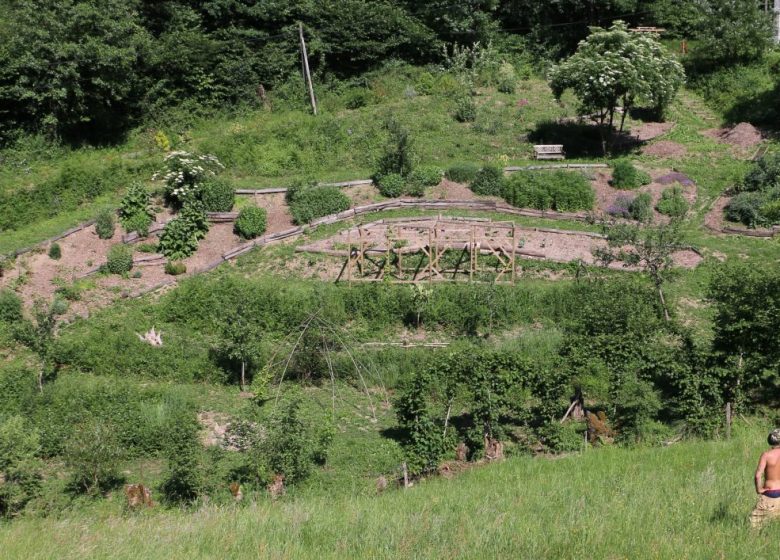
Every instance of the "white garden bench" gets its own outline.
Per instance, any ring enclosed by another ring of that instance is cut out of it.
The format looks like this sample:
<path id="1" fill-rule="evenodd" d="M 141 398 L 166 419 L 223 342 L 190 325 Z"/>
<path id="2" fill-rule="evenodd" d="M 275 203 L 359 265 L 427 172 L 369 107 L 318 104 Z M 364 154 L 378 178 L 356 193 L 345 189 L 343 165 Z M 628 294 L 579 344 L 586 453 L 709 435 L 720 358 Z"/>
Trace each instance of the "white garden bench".
<path id="1" fill-rule="evenodd" d="M 565 159 L 563 145 L 533 145 L 536 160 Z"/>

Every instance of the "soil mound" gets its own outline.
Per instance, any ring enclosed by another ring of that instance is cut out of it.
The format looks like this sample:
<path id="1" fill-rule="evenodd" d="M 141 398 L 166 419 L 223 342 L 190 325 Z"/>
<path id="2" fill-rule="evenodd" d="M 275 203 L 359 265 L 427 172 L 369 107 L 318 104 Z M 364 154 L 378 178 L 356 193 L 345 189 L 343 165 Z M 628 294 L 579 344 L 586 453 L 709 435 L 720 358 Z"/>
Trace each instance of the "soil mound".
<path id="1" fill-rule="evenodd" d="M 647 155 L 664 158 L 675 158 L 685 156 L 687 153 L 687 148 L 681 144 L 671 141 L 658 141 L 642 149 L 642 154 Z"/>
<path id="2" fill-rule="evenodd" d="M 704 134 L 725 143 L 742 148 L 750 148 L 760 143 L 763 139 L 761 132 L 755 127 L 749 123 L 743 122 L 729 128 L 715 129 L 704 131 Z"/>

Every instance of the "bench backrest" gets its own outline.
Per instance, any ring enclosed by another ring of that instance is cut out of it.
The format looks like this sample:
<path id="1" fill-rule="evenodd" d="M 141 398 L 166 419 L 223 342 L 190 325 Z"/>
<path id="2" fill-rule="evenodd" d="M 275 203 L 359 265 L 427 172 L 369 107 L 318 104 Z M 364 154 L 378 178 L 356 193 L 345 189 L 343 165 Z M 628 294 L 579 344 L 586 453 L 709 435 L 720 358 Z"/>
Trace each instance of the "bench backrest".
<path id="1" fill-rule="evenodd" d="M 535 145 L 534 148 L 535 152 L 540 153 L 563 153 L 563 145 Z"/>

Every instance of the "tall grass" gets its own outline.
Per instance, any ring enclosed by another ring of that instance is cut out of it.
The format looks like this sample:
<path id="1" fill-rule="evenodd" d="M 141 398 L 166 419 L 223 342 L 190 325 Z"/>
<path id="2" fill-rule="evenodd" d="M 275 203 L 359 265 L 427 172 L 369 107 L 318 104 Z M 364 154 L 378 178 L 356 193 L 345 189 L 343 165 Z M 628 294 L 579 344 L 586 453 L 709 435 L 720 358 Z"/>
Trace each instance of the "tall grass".
<path id="1" fill-rule="evenodd" d="M 240 558 L 626 558 L 636 559 L 725 558 L 776 559 L 780 553 L 780 522 L 755 533 L 746 521 L 753 504 L 752 470 L 764 436 L 762 429 L 750 428 L 731 441 L 684 443 L 661 449 L 600 449 L 553 460 L 542 458 L 513 458 L 502 464 L 475 469 L 452 480 L 428 480 L 406 491 L 392 490 L 380 496 L 327 496 L 286 498 L 276 503 L 261 501 L 228 507 L 207 507 L 195 512 L 153 510 L 142 514 L 116 516 L 99 509 L 64 519 L 25 519 L 0 526 L 0 547 L 4 559 L 137 558 L 151 559 Z"/>

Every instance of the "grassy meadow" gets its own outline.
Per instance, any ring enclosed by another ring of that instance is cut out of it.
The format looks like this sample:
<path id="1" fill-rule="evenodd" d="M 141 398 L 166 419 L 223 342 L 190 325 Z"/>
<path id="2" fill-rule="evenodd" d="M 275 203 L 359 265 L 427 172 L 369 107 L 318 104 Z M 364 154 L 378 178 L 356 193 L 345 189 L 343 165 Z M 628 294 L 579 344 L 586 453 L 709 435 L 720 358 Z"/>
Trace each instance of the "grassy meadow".
<path id="1" fill-rule="evenodd" d="M 513 457 L 500 464 L 474 468 L 454 478 L 426 480 L 407 490 L 390 489 L 381 495 L 357 495 L 331 490 L 286 497 L 274 503 L 264 499 L 226 506 L 205 506 L 194 512 L 149 510 L 135 515 L 97 507 L 50 518 L 24 519 L 0 526 L 0 548 L 4 559 L 64 559 L 323 558 L 528 558 L 700 559 L 737 558 L 774 559 L 780 555 L 780 522 L 754 532 L 746 520 L 754 504 L 752 473 L 765 436 L 754 420 L 750 426 L 740 422 L 732 441 L 683 442 L 663 448 L 600 448 L 556 458 Z"/>

